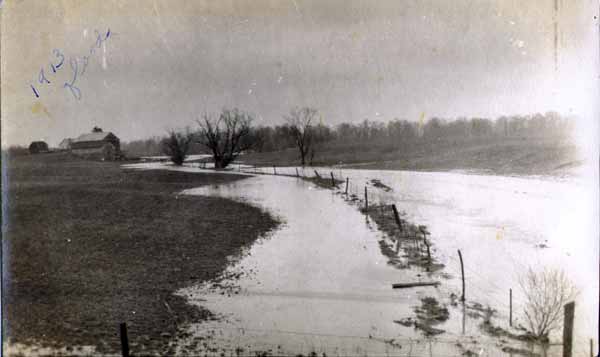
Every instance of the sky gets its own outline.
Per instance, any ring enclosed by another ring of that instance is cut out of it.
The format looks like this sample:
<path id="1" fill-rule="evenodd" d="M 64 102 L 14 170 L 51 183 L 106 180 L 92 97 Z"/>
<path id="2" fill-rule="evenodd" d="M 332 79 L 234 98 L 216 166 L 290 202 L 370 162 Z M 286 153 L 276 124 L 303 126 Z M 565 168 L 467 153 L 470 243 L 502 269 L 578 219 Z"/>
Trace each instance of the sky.
<path id="1" fill-rule="evenodd" d="M 365 119 L 386 121 L 396 118 L 418 121 L 420 117 L 485 117 L 553 111 L 577 116 L 583 133 L 597 133 L 598 69 L 598 8 L 594 0 L 409 1 L 304 1 L 300 0 L 254 1 L 54 1 L 16 0 L 1 3 L 1 85 L 2 147 L 43 139 L 54 147 L 65 137 L 75 137 L 98 126 L 127 141 L 165 134 L 167 130 L 194 126 L 200 115 L 234 107 L 253 113 L 257 124 L 280 124 L 293 106 L 308 106 L 317 108 L 324 123 L 359 122 Z M 597 140 L 589 136 L 581 140 Z"/>

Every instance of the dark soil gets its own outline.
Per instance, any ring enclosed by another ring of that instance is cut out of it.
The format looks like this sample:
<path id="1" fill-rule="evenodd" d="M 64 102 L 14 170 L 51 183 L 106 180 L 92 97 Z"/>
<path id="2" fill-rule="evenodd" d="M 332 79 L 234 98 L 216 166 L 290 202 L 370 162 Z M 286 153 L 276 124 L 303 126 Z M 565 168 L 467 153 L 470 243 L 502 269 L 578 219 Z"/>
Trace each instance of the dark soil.
<path id="1" fill-rule="evenodd" d="M 238 253 L 266 232 L 275 228 L 277 223 L 271 216 L 254 207 L 227 199 L 176 195 L 181 189 L 240 180 L 244 176 L 188 173 L 160 170 L 138 171 L 121 170 L 119 163 L 82 161 L 65 154 L 49 154 L 3 158 L 3 211 L 3 338 L 14 342 L 59 347 L 70 347 L 74 345 L 94 345 L 102 352 L 117 352 L 119 347 L 118 325 L 127 322 L 131 347 L 133 354 L 171 354 L 169 343 L 186 323 L 212 318 L 210 312 L 187 304 L 185 299 L 173 294 L 178 289 L 217 277 L 228 264 L 227 258 Z"/>
<path id="2" fill-rule="evenodd" d="M 510 355 L 519 355 L 529 357 L 538 357 L 541 355 L 528 350 L 527 350 L 519 348 L 509 347 L 511 346 L 506 346 L 502 348 L 502 351 Z"/>
<path id="3" fill-rule="evenodd" d="M 443 333 L 445 331 L 432 327 L 449 319 L 449 310 L 444 306 L 439 304 L 435 298 L 431 297 L 426 297 L 421 299 L 421 306 L 414 309 L 417 315 L 417 320 L 415 323 L 415 327 L 423 331 L 426 336 L 431 336 Z"/>
<path id="4" fill-rule="evenodd" d="M 374 187 L 379 188 L 385 191 L 386 192 L 391 192 L 392 190 L 392 188 L 382 183 L 381 180 L 377 179 L 371 179 L 370 182 Z"/>
<path id="5" fill-rule="evenodd" d="M 401 269 L 413 266 L 418 266 L 429 272 L 439 271 L 443 268 L 443 264 L 438 263 L 435 258 L 433 245 L 429 237 L 429 233 L 425 226 L 418 226 L 404 219 L 399 215 L 400 226 L 396 220 L 391 205 L 378 205 L 369 207 L 368 211 L 362 210 L 366 215 L 376 223 L 378 228 L 386 234 L 387 239 L 382 239 L 379 243 L 382 254 L 388 258 L 388 264 Z M 429 244 L 429 255 L 427 247 Z"/>
<path id="6" fill-rule="evenodd" d="M 333 178 L 335 179 L 332 181 L 331 177 L 316 176 L 314 177 L 303 177 L 304 180 L 307 181 L 311 182 L 318 186 L 322 188 L 331 189 L 339 188 L 342 183 L 346 182 L 341 180 Z"/>

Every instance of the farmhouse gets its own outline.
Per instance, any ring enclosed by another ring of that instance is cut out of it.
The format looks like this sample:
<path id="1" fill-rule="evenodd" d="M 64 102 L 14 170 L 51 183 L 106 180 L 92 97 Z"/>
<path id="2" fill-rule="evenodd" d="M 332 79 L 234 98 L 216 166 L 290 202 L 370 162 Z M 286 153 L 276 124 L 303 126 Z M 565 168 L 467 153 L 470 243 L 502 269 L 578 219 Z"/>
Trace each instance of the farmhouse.
<path id="1" fill-rule="evenodd" d="M 87 158 L 107 160 L 116 160 L 121 156 L 120 147 L 120 139 L 110 132 L 95 131 L 91 133 L 81 135 L 71 141 L 70 148 L 73 154 Z"/>
<path id="2" fill-rule="evenodd" d="M 49 148 L 46 142 L 42 141 L 35 141 L 30 144 L 29 149 L 30 154 L 34 154 L 43 153 L 49 152 Z"/>

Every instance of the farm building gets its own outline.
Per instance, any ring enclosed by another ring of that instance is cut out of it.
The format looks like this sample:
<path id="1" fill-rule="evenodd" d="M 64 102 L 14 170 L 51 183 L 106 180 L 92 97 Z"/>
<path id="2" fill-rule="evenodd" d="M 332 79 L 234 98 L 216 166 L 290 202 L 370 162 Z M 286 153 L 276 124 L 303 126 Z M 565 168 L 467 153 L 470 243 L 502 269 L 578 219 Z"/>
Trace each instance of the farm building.
<path id="1" fill-rule="evenodd" d="M 49 149 L 47 143 L 43 141 L 35 141 L 30 144 L 29 149 L 30 154 L 35 154 L 49 152 Z"/>
<path id="2" fill-rule="evenodd" d="M 59 149 L 62 150 L 70 150 L 71 148 L 71 144 L 73 141 L 73 139 L 69 138 L 64 138 L 59 144 Z"/>
<path id="3" fill-rule="evenodd" d="M 116 160 L 121 156 L 120 147 L 120 139 L 110 132 L 95 131 L 91 133 L 81 135 L 71 141 L 70 148 L 73 154 L 89 158 L 107 160 Z"/>

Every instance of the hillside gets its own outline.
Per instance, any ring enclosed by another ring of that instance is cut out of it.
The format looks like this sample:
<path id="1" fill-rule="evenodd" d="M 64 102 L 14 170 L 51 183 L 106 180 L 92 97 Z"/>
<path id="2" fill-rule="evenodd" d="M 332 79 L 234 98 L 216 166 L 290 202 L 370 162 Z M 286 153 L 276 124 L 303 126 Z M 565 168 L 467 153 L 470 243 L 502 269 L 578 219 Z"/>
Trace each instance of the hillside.
<path id="1" fill-rule="evenodd" d="M 318 149 L 313 162 L 314 166 L 339 165 L 346 167 L 369 169 L 440 171 L 460 170 L 502 175 L 567 175 L 571 169 L 581 164 L 575 145 L 569 142 L 549 139 L 531 139 L 515 138 L 498 140 L 493 138 L 467 141 L 443 141 L 405 145 L 400 148 L 392 148 L 388 146 L 370 146 L 358 144 L 339 146 L 329 144 Z M 287 149 L 282 151 L 248 154 L 240 160 L 249 164 L 269 166 L 270 165 L 283 166 L 299 164 L 297 149 Z"/>

